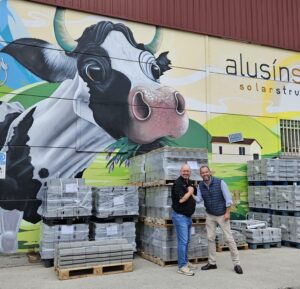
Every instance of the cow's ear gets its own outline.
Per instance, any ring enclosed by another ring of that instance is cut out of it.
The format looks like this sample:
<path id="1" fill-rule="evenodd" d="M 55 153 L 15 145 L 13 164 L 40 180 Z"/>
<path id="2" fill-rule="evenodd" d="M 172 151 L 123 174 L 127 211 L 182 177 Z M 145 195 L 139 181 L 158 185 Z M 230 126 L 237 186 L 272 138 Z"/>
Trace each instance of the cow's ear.
<path id="1" fill-rule="evenodd" d="M 27 38 L 23 38 L 12 42 L 2 49 L 1 52 L 6 53 L 12 56 L 20 63 L 33 73 L 42 79 L 51 82 L 59 82 L 63 81 L 67 79 L 71 79 L 75 76 L 77 69 L 76 58 L 71 56 L 67 55 L 64 51 L 60 50 L 53 45 L 45 41 L 37 39 Z"/>

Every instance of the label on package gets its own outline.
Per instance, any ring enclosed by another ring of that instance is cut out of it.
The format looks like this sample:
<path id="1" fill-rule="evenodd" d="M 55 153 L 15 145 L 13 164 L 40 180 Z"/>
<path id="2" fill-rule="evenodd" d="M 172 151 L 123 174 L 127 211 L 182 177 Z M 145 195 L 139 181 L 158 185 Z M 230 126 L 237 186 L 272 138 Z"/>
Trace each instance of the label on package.
<path id="1" fill-rule="evenodd" d="M 107 236 L 111 236 L 119 234 L 118 233 L 118 225 L 113 225 L 109 226 L 106 228 Z"/>
<path id="2" fill-rule="evenodd" d="M 62 225 L 61 228 L 61 233 L 64 234 L 73 234 L 74 232 L 74 226 L 70 225 Z"/>
<path id="3" fill-rule="evenodd" d="M 199 169 L 198 163 L 195 161 L 188 161 L 187 163 L 193 171 L 193 169 Z"/>
<path id="4" fill-rule="evenodd" d="M 125 201 L 125 199 L 123 195 L 122 196 L 114 197 L 113 201 L 114 205 L 115 206 L 124 205 Z"/>
<path id="5" fill-rule="evenodd" d="M 77 184 L 66 184 L 65 189 L 66 193 L 78 193 L 78 188 Z"/>

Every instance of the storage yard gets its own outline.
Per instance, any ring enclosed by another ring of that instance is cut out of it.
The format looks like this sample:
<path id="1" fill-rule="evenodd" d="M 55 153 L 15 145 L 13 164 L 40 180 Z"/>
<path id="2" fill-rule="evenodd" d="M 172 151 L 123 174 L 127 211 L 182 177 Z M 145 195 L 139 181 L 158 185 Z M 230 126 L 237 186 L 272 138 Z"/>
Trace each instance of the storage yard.
<path id="1" fill-rule="evenodd" d="M 62 281 L 58 280 L 53 268 L 45 268 L 41 265 L 26 266 L 0 269 L 0 289 L 13 289 L 18 288 L 23 289 L 47 289 L 51 288 L 62 289 L 108 289 L 106 288 L 115 289 L 121 288 L 128 289 L 197 289 L 201 288 L 218 289 L 230 289 L 235 288 L 252 289 L 256 288 L 265 289 L 280 289 L 287 288 L 300 289 L 299 268 L 300 250 L 292 248 L 283 247 L 279 248 L 250 250 L 243 250 L 239 251 L 244 271 L 243 275 L 236 274 L 233 270 L 229 254 L 229 251 L 225 252 L 217 253 L 217 259 L 218 269 L 206 272 L 197 269 L 195 276 L 189 277 L 177 274 L 177 266 L 172 266 L 162 267 L 139 257 L 134 258 L 134 268 L 133 272 L 127 273 L 88 277 Z M 3 257 L 1 260 L 1 267 L 10 262 Z M 24 257 L 24 264 L 28 259 Z"/>

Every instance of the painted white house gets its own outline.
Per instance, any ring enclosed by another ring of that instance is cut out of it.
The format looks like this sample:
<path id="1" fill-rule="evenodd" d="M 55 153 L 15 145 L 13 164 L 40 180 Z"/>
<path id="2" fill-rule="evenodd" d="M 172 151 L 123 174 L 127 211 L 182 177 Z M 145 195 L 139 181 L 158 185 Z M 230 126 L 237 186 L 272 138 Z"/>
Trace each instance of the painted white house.
<path id="1" fill-rule="evenodd" d="M 213 136 L 211 140 L 212 146 L 212 162 L 223 163 L 246 163 L 248 160 L 259 159 L 261 158 L 261 152 L 262 146 L 254 139 L 243 138 L 243 141 L 233 143 L 229 143 L 228 137 L 220 136 Z"/>

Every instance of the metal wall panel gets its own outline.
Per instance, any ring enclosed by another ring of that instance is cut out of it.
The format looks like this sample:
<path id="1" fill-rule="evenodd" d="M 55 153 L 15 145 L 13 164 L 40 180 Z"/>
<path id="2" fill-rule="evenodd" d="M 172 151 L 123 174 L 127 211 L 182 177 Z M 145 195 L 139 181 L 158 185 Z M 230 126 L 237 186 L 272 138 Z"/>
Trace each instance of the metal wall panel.
<path id="1" fill-rule="evenodd" d="M 31 0 L 31 1 L 99 14 L 119 18 L 150 24 L 203 34 L 216 36 L 287 49 L 300 51 L 300 24 L 299 20 L 300 10 L 300 0 Z"/>

